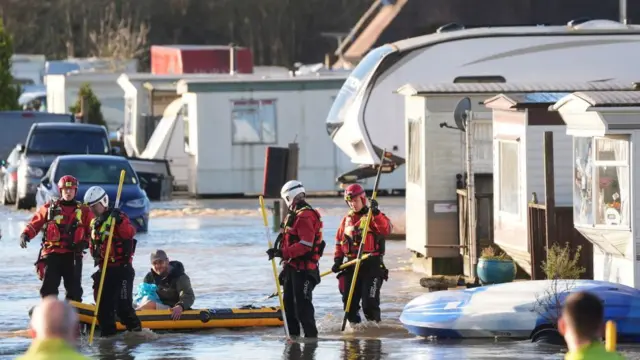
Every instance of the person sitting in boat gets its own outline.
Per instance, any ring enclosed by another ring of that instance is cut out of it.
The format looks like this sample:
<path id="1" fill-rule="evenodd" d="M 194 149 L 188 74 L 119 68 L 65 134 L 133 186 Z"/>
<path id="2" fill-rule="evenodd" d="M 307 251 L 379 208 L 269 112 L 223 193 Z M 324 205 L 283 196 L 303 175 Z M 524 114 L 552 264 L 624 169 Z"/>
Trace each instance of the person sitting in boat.
<path id="1" fill-rule="evenodd" d="M 568 351 L 565 357 L 566 360 L 575 359 L 581 359 L 585 360 L 596 359 L 600 360 L 617 359 L 623 359 L 625 358 L 616 352 L 607 352 L 601 341 L 603 336 L 604 322 L 604 309 L 601 300 L 596 296 L 587 292 L 578 292 L 568 296 L 563 307 L 562 315 L 558 322 L 558 328 L 560 332 L 564 337 L 568 347 Z"/>
<path id="2" fill-rule="evenodd" d="M 185 272 L 183 264 L 178 261 L 170 261 L 165 251 L 159 249 L 151 253 L 150 258 L 152 266 L 151 270 L 145 277 L 143 282 L 157 285 L 157 293 L 161 303 L 150 301 L 139 305 L 138 310 L 163 310 L 170 309 L 172 313 L 172 320 L 178 320 L 184 310 L 190 310 L 195 300 L 195 295 L 192 288 L 189 276 Z"/>
<path id="3" fill-rule="evenodd" d="M 336 242 L 332 272 L 338 273 L 339 287 L 342 297 L 343 303 L 346 309 L 355 267 L 354 265 L 344 270 L 339 269 L 345 258 L 349 261 L 356 259 L 362 246 L 362 254 L 369 254 L 369 258 L 362 261 L 357 277 L 347 318 L 350 323 L 356 324 L 361 322 L 359 311 L 361 301 L 364 315 L 367 320 L 381 322 L 380 297 L 380 291 L 383 280 L 388 280 L 388 271 L 384 265 L 383 258 L 385 251 L 385 236 L 391 233 L 392 225 L 388 217 L 378 209 L 378 204 L 376 200 L 371 200 L 372 217 L 364 244 L 362 245 L 362 231 L 369 209 L 364 188 L 358 184 L 352 184 L 345 189 L 344 198 L 350 209 L 347 215 L 342 219 L 336 234 Z"/>
<path id="4" fill-rule="evenodd" d="M 89 187 L 83 199 L 95 216 L 91 223 L 91 234 L 90 251 L 99 269 L 92 277 L 94 281 L 94 298 L 97 302 L 98 292 L 102 271 L 106 271 L 102 285 L 102 289 L 97 317 L 100 327 L 102 337 L 116 335 L 116 313 L 128 331 L 141 331 L 141 323 L 135 312 L 132 303 L 132 291 L 135 273 L 132 263 L 135 252 L 136 242 L 134 236 L 136 232 L 127 215 L 116 208 L 109 210 L 109 197 L 103 188 L 98 186 Z M 109 242 L 109 233 L 112 229 L 114 225 L 110 245 Z M 106 258 L 106 269 L 102 270 Z"/>

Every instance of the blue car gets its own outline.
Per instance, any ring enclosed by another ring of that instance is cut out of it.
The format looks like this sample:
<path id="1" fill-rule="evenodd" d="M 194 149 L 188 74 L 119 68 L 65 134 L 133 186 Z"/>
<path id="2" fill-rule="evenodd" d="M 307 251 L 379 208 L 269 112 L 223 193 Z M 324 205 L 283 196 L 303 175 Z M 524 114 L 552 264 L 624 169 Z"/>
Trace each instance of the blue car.
<path id="1" fill-rule="evenodd" d="M 63 155 L 56 158 L 47 172 L 42 179 L 36 193 L 36 203 L 39 208 L 46 202 L 60 196 L 57 182 L 63 175 L 70 175 L 78 178 L 79 184 L 76 200 L 83 201 L 85 192 L 92 186 L 101 186 L 109 195 L 110 207 L 114 207 L 121 170 L 125 169 L 126 173 L 120 201 L 120 209 L 127 214 L 138 232 L 147 232 L 149 219 L 150 203 L 145 191 L 140 187 L 140 180 L 127 159 L 119 156 L 105 155 Z"/>

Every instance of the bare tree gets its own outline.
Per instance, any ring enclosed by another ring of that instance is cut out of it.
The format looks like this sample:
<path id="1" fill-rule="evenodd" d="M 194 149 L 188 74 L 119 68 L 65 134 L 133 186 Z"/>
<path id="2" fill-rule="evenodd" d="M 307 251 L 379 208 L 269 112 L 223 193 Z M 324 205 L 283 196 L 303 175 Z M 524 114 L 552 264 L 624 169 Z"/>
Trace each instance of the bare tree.
<path id="1" fill-rule="evenodd" d="M 147 38 L 150 28 L 144 21 L 140 21 L 133 15 L 125 16 L 117 13 L 115 3 L 111 3 L 106 8 L 99 23 L 98 29 L 89 32 L 89 37 L 91 44 L 91 48 L 90 55 L 101 58 L 107 58 L 112 60 L 112 70 L 117 71 L 122 69 L 124 61 L 134 59 L 140 57 L 147 49 Z"/>

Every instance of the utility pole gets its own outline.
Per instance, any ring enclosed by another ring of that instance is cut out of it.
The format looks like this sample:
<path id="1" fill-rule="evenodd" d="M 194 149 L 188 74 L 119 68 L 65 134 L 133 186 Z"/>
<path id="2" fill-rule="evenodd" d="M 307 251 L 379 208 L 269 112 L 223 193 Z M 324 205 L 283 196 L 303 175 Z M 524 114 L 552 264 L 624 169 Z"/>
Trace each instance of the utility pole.
<path id="1" fill-rule="evenodd" d="M 476 205 L 474 173 L 472 164 L 473 134 L 473 112 L 470 110 L 466 110 L 466 122 L 465 126 L 466 144 L 466 161 L 467 183 L 468 216 L 469 251 L 470 259 L 470 274 L 472 278 L 476 278 L 477 254 L 477 232 Z"/>

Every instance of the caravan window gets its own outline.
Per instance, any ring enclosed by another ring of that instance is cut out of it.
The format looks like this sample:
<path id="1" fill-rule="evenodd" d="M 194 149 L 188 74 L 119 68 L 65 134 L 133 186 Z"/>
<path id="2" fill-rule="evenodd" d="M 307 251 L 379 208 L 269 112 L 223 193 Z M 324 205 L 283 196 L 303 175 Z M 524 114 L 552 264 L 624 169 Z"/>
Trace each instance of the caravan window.
<path id="1" fill-rule="evenodd" d="M 422 118 L 414 119 L 410 117 L 408 124 L 408 145 L 407 154 L 408 176 L 407 181 L 420 185 L 422 180 L 421 178 L 422 152 L 422 146 L 421 142 L 422 136 Z"/>
<path id="2" fill-rule="evenodd" d="M 500 141 L 498 158 L 499 164 L 499 208 L 500 212 L 515 215 L 520 215 L 519 168 L 519 143 L 512 141 Z"/>
<path id="3" fill-rule="evenodd" d="M 124 126 L 123 133 L 126 135 L 131 135 L 132 133 L 131 129 L 132 125 L 132 123 L 135 117 L 134 110 L 134 98 L 130 97 L 126 97 L 125 100 L 124 122 Z"/>
<path id="4" fill-rule="evenodd" d="M 276 132 L 277 126 L 276 100 L 232 100 L 232 107 L 231 114 L 232 126 L 233 144 L 275 144 L 277 140 Z"/>
<path id="5" fill-rule="evenodd" d="M 611 136 L 602 138 L 580 137 L 574 137 L 574 223 L 581 225 L 594 226 L 612 226 L 630 228 L 630 207 L 631 199 L 629 166 L 630 162 L 630 146 L 628 136 Z"/>

